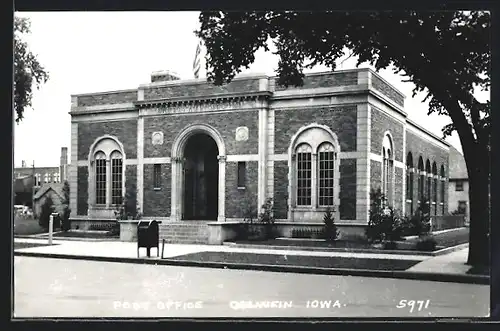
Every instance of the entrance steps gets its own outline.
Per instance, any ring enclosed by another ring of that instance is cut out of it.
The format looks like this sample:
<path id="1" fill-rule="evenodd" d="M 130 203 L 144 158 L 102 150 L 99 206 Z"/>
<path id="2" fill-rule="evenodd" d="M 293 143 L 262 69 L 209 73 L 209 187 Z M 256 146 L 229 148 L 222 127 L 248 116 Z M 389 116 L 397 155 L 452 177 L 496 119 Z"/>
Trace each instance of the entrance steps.
<path id="1" fill-rule="evenodd" d="M 208 227 L 207 223 L 212 221 L 203 220 L 197 221 L 193 221 L 189 221 L 169 222 L 162 222 L 159 226 L 159 234 L 160 240 L 165 239 L 165 243 L 188 244 L 208 244 Z"/>

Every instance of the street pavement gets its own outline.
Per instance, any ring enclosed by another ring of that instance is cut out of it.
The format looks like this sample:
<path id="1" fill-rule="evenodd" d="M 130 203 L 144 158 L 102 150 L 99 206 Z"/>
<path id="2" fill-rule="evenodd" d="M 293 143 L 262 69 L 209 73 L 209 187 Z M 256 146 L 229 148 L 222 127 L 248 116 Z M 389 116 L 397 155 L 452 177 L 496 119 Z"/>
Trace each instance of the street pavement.
<path id="1" fill-rule="evenodd" d="M 217 269 L 124 263 L 112 263 L 92 261 L 14 256 L 14 317 L 234 317 L 460 317 L 483 317 L 489 314 L 489 286 L 481 285 L 380 278 L 300 274 Z"/>

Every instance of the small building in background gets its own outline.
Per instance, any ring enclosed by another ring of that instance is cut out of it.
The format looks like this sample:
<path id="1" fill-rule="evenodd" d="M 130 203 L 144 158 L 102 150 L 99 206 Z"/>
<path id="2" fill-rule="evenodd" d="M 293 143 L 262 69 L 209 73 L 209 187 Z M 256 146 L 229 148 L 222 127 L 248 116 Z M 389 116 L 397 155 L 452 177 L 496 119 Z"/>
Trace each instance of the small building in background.
<path id="1" fill-rule="evenodd" d="M 69 166 L 68 163 L 68 147 L 61 147 L 60 166 L 50 167 L 34 167 L 33 165 L 29 166 L 26 161 L 22 161 L 22 166 L 20 167 L 14 168 L 14 205 L 23 205 L 31 207 L 34 195 L 39 190 L 46 184 L 62 184 L 66 180 Z"/>
<path id="2" fill-rule="evenodd" d="M 60 162 L 59 166 L 49 167 L 38 167 L 31 165 L 31 166 L 26 163 L 26 161 L 22 161 L 22 166 L 14 168 L 14 179 L 24 178 L 29 177 L 34 178 L 34 187 L 40 187 L 46 183 L 62 183 L 67 180 L 68 166 L 68 147 L 62 147 L 61 150 Z"/>
<path id="3" fill-rule="evenodd" d="M 54 208 L 54 212 L 61 213 L 63 210 L 64 195 L 63 190 L 63 183 L 46 183 L 37 191 L 33 198 L 33 210 L 35 218 L 39 218 L 41 213 L 42 207 L 48 197 L 50 197 L 52 200 Z"/>
<path id="4" fill-rule="evenodd" d="M 468 220 L 470 214 L 469 207 L 469 185 L 468 174 L 465 160 L 463 154 L 454 147 L 450 146 L 449 157 L 449 167 L 448 206 L 449 213 L 454 214 L 465 215 L 467 220 Z"/>

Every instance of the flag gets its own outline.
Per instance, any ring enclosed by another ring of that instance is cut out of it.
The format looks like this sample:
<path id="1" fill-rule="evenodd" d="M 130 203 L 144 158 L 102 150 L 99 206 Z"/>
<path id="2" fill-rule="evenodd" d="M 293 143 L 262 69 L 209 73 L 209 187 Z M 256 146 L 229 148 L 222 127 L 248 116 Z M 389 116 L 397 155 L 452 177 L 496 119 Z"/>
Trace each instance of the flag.
<path id="1" fill-rule="evenodd" d="M 202 44 L 201 39 L 198 44 L 195 52 L 195 56 L 193 64 L 193 68 L 194 78 L 199 78 L 199 74 L 201 67 L 201 50 Z"/>

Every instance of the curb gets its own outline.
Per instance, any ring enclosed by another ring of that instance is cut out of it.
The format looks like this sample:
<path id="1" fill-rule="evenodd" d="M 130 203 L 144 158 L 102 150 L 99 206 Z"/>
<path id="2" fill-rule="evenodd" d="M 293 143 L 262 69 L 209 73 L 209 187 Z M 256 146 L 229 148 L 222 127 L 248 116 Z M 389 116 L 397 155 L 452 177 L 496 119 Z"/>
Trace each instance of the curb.
<path id="1" fill-rule="evenodd" d="M 107 242 L 111 241 L 115 242 L 119 242 L 121 240 L 118 238 L 89 238 L 69 237 L 53 237 L 52 240 L 55 241 L 82 241 L 103 242 Z M 27 235 L 15 235 L 14 238 L 25 239 L 47 240 L 48 240 L 48 236 L 41 236 L 35 237 Z"/>
<path id="2" fill-rule="evenodd" d="M 395 271 L 357 269 L 308 267 L 300 266 L 275 265 L 210 262 L 198 261 L 163 259 L 156 257 L 152 259 L 142 258 L 107 257 L 89 256 L 58 254 L 13 251 L 15 256 L 23 256 L 68 259 L 105 262 L 128 263 L 143 264 L 209 268 L 262 271 L 294 273 L 306 274 L 337 275 L 364 277 L 387 278 L 417 280 L 440 282 L 448 282 L 469 284 L 490 285 L 490 277 L 481 275 L 455 274 L 445 274 L 422 272 Z"/>
<path id="3" fill-rule="evenodd" d="M 232 242 L 224 242 L 223 245 L 238 248 L 262 249 L 265 250 L 280 250 L 303 251 L 313 251 L 336 252 L 357 253 L 380 254 L 405 255 L 420 256 L 429 256 L 431 257 L 443 255 L 469 247 L 469 243 L 461 244 L 432 252 L 415 251 L 407 250 L 383 250 L 352 248 L 342 248 L 320 247 L 291 246 L 270 245 L 252 244 L 240 244 Z"/>

